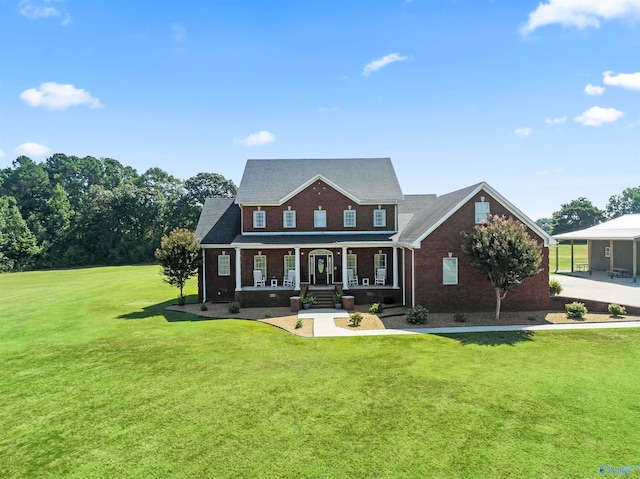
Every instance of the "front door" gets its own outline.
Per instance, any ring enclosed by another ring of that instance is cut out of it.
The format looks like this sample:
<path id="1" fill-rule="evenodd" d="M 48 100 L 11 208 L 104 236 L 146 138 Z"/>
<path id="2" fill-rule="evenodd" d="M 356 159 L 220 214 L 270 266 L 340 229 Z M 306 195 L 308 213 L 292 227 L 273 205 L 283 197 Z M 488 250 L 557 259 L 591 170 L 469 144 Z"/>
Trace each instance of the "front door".
<path id="1" fill-rule="evenodd" d="M 327 285 L 327 277 L 328 255 L 315 255 L 315 285 Z"/>

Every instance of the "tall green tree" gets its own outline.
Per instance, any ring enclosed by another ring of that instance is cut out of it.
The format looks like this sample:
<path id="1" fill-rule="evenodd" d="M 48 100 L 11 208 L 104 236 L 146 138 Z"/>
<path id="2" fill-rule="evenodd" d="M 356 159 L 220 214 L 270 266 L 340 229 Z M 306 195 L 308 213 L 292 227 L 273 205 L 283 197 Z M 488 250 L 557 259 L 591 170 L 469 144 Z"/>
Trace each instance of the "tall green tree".
<path id="1" fill-rule="evenodd" d="M 628 214 L 635 214 L 640 213 L 640 187 L 635 187 L 627 188 L 620 194 L 611 196 L 606 207 L 606 213 L 609 218 L 614 218 Z"/>
<path id="2" fill-rule="evenodd" d="M 550 218 L 540 218 L 536 220 L 536 224 L 541 227 L 544 231 L 550 234 L 552 233 L 552 219 Z"/>
<path id="3" fill-rule="evenodd" d="M 179 288 L 179 304 L 184 306 L 185 302 L 183 291 L 184 286 L 189 278 L 195 275 L 200 264 L 199 244 L 195 237 L 194 233 L 186 229 L 176 228 L 169 235 L 162 237 L 160 248 L 157 249 L 155 254 L 156 258 L 162 267 L 165 277 L 165 281 L 174 286 Z"/>
<path id="4" fill-rule="evenodd" d="M 228 180 L 222 175 L 215 173 L 209 173 L 201 172 L 185 181 L 184 186 L 187 192 L 187 196 L 191 203 L 203 206 L 206 198 L 232 198 L 236 196 L 237 192 L 237 188 L 232 180 Z"/>
<path id="5" fill-rule="evenodd" d="M 35 263 L 37 256 L 41 250 L 37 243 L 35 235 L 31 232 L 21 214 L 17 205 L 15 198 L 8 196 L 2 196 L 0 199 L 0 271 L 23 270 Z"/>
<path id="6" fill-rule="evenodd" d="M 591 201 L 581 196 L 580 198 L 573 200 L 569 203 L 561 205 L 561 209 L 553 213 L 552 218 L 552 230 L 553 234 L 558 234 L 585 229 L 600 223 L 605 220 L 605 212 L 593 205 Z"/>
<path id="7" fill-rule="evenodd" d="M 539 272 L 542 259 L 541 246 L 529 236 L 524 225 L 514 219 L 494 216 L 490 222 L 477 225 L 471 234 L 467 235 L 467 240 L 463 249 L 473 265 L 485 274 L 494 287 L 496 299 L 496 307 L 495 320 L 499 321 L 501 302 L 512 287 L 523 282 L 527 278 L 533 276 Z"/>

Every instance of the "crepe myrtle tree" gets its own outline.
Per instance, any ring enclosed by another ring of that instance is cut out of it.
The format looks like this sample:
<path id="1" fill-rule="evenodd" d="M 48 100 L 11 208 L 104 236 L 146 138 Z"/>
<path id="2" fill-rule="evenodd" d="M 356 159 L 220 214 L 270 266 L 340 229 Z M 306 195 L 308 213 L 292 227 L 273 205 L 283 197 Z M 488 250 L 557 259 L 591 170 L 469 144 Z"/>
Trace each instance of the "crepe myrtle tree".
<path id="1" fill-rule="evenodd" d="M 503 216 L 493 216 L 489 222 L 475 226 L 473 232 L 469 234 L 464 234 L 466 241 L 463 246 L 463 250 L 469 258 L 472 265 L 476 267 L 486 275 L 495 288 L 496 300 L 496 306 L 495 321 L 499 320 L 501 304 L 507 293 L 514 285 L 519 284 L 526 278 L 533 276 L 539 272 L 542 259 L 541 246 L 529 236 L 524 225 L 511 218 L 507 219 Z"/>
<path id="2" fill-rule="evenodd" d="M 156 249 L 155 256 L 162 267 L 166 282 L 174 286 L 179 288 L 179 305 L 185 305 L 185 300 L 183 293 L 183 289 L 186 282 L 189 278 L 195 275 L 200 264 L 199 244 L 192 232 L 183 228 L 176 228 L 168 235 L 162 236 L 160 248 Z"/>

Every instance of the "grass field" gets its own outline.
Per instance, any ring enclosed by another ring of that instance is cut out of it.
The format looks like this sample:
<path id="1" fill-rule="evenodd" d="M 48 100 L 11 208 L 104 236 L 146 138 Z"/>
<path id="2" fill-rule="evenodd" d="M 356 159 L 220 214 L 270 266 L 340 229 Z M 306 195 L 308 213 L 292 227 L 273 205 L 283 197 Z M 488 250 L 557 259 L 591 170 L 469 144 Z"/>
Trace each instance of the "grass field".
<path id="1" fill-rule="evenodd" d="M 571 244 L 559 244 L 561 245 L 554 246 L 550 246 L 549 251 L 549 259 L 550 271 L 553 272 L 556 270 L 556 247 L 558 248 L 558 271 L 571 271 Z M 588 254 L 587 243 L 583 244 L 574 244 L 574 268 L 577 269 L 577 264 L 581 263 L 588 264 Z"/>
<path id="2" fill-rule="evenodd" d="M 155 265 L 10 274 L 0 275 L 0 478 L 362 478 L 599 477 L 599 465 L 639 465 L 640 421 L 640 330 L 630 330 L 303 339 L 260 323 L 239 320 L 207 321 L 162 309 L 176 298 L 176 291 L 163 283 Z"/>

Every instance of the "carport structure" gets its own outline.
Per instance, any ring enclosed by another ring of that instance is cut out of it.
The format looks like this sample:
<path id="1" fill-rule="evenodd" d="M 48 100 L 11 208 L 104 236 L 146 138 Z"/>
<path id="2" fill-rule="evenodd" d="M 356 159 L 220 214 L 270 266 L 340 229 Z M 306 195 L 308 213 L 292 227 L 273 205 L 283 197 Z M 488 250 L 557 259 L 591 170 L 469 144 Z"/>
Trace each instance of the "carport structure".
<path id="1" fill-rule="evenodd" d="M 571 241 L 572 255 L 575 240 L 587 240 L 588 250 L 588 258 L 587 271 L 608 271 L 610 277 L 618 276 L 620 277 L 631 276 L 636 283 L 639 264 L 638 251 L 638 244 L 640 240 L 640 214 L 628 214 L 583 230 L 555 235 L 552 237 L 558 241 Z M 558 257 L 556 253 L 556 270 L 558 266 Z M 572 260 L 572 272 L 574 266 Z"/>

